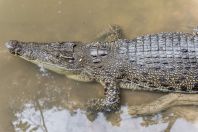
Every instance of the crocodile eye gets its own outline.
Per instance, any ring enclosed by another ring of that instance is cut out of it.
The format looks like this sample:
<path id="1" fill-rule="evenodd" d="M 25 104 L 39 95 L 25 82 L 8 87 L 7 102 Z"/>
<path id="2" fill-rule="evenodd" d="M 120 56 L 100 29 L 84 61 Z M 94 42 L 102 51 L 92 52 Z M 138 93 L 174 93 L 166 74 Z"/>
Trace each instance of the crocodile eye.
<path id="1" fill-rule="evenodd" d="M 73 63 L 75 59 L 74 56 L 66 54 L 56 53 L 55 56 L 58 60 L 63 61 L 65 61 L 69 63 Z"/>
<path id="2" fill-rule="evenodd" d="M 73 58 L 69 58 L 68 61 L 69 63 L 73 63 L 75 59 L 72 57 Z"/>

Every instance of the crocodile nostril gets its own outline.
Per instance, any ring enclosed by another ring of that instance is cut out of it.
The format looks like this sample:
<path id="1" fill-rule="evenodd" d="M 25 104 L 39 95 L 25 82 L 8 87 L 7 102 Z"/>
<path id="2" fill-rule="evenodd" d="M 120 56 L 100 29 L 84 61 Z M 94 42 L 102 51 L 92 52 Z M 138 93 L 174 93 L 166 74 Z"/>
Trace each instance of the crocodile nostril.
<path id="1" fill-rule="evenodd" d="M 8 49 L 10 52 L 10 53 L 15 54 L 16 42 L 17 41 L 10 40 L 9 42 L 5 43 L 5 45 Z"/>
<path id="2" fill-rule="evenodd" d="M 15 54 L 14 45 L 13 47 L 12 43 L 7 42 L 5 45 L 8 49 L 11 54 Z"/>
<path id="3" fill-rule="evenodd" d="M 20 55 L 22 50 L 22 49 L 21 45 L 19 45 L 17 40 L 10 40 L 9 42 L 5 43 L 5 45 L 8 49 L 11 54 L 13 54 Z"/>
<path id="4" fill-rule="evenodd" d="M 8 49 L 12 49 L 13 48 L 12 43 L 8 42 L 6 42 L 5 45 Z"/>

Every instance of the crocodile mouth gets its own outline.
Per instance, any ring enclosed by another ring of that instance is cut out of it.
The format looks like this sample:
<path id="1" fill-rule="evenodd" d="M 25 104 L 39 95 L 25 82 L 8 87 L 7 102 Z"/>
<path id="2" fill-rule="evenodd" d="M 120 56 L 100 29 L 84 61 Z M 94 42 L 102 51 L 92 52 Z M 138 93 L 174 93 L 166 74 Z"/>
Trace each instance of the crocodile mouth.
<path id="1" fill-rule="evenodd" d="M 59 69 L 61 71 L 68 71 L 72 72 L 77 71 L 81 71 L 82 69 L 83 68 L 74 69 L 64 68 L 66 67 L 62 65 L 58 65 L 50 63 L 45 62 L 41 62 L 37 60 L 26 60 L 33 63 L 39 66 L 39 67 L 43 67 L 50 70 L 54 71 L 54 69 Z M 24 59 L 27 59 L 25 58 L 21 57 Z"/>

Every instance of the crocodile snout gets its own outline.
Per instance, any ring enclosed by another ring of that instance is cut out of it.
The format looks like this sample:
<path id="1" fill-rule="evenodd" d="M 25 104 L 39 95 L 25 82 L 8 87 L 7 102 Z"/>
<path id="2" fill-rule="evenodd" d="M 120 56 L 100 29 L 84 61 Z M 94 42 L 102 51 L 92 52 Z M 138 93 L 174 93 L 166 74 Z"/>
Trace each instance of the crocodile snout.
<path id="1" fill-rule="evenodd" d="M 8 49 L 11 54 L 21 55 L 22 47 L 18 42 L 17 40 L 10 40 L 10 41 L 5 43 L 5 45 Z"/>

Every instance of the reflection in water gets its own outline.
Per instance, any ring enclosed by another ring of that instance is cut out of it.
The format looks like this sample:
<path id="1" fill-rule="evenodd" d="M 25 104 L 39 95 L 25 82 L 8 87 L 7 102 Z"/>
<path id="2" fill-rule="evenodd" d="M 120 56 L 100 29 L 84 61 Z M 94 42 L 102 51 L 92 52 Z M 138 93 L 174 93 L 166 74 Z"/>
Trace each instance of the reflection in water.
<path id="1" fill-rule="evenodd" d="M 63 132 L 67 132 L 65 131 L 72 132 L 99 132 L 103 131 L 112 132 L 119 132 L 123 131 L 130 132 L 131 130 L 142 131 L 146 130 L 149 131 L 161 131 L 167 128 L 167 123 L 164 123 L 160 121 L 159 120 L 158 124 L 149 125 L 148 127 L 143 127 L 141 126 L 142 120 L 142 118 L 131 118 L 127 113 L 127 112 L 126 108 L 122 108 L 124 109 L 122 114 L 120 114 L 121 119 L 120 124 L 119 126 L 114 126 L 109 122 L 105 119 L 104 115 L 100 113 L 96 119 L 92 122 L 87 119 L 85 112 L 78 109 L 75 114 L 71 114 L 68 110 L 60 108 L 55 107 L 48 110 L 43 110 L 42 115 L 41 112 L 37 107 L 32 104 L 26 104 L 22 112 L 21 113 L 17 113 L 15 114 L 17 118 L 13 123 L 14 127 L 16 131 L 21 131 L 23 130 L 28 131 L 35 130 L 43 132 L 41 131 L 56 132 L 54 131 Z M 45 128 L 42 121 L 43 119 L 45 123 Z M 184 120 L 183 123 L 187 123 Z M 43 118 L 42 116 L 43 113 Z"/>
<path id="2" fill-rule="evenodd" d="M 192 32 L 192 28 L 198 24 L 198 4 L 197 0 L 133 0 L 110 0 L 106 1 L 80 0 L 59 0 L 55 1 L 43 0 L 36 1 L 18 0 L 0 0 L 0 41 L 1 39 L 0 49 L 0 132 L 8 132 L 25 130 L 48 131 L 100 131 L 170 131 L 198 131 L 197 122 L 198 116 L 198 111 L 197 107 L 175 107 L 165 112 L 152 116 L 136 117 L 132 117 L 127 114 L 126 107 L 123 107 L 123 112 L 104 116 L 100 114 L 94 121 L 90 121 L 86 116 L 86 112 L 83 111 L 83 105 L 90 98 L 103 96 L 103 89 L 99 84 L 93 83 L 82 83 L 67 79 L 63 76 L 47 71 L 39 71 L 38 67 L 10 55 L 4 47 L 3 43 L 11 39 L 15 39 L 27 41 L 55 41 L 70 40 L 91 41 L 104 26 L 110 24 L 116 24 L 122 27 L 127 37 L 131 38 L 143 34 L 164 31 L 179 31 Z M 150 102 L 163 95 L 158 93 L 130 91 L 128 90 L 122 90 L 122 104 L 135 105 Z"/>
<path id="3" fill-rule="evenodd" d="M 192 124 L 181 118 L 177 119 L 173 115 L 169 115 L 169 117 L 164 117 L 160 114 L 155 116 L 147 118 L 149 119 L 143 117 L 133 118 L 127 113 L 127 107 L 122 107 L 122 112 L 120 115 L 121 120 L 119 126 L 115 126 L 110 123 L 106 119 L 103 114 L 100 113 L 96 119 L 92 122 L 88 120 L 86 116 L 85 111 L 79 110 L 81 109 L 76 110 L 74 114 L 71 114 L 67 109 L 54 107 L 47 110 L 43 109 L 39 109 L 38 107 L 33 104 L 29 103 L 30 104 L 26 104 L 21 112 L 15 113 L 16 118 L 17 119 L 13 121 L 13 125 L 16 131 L 28 131 L 35 130 L 39 132 L 47 131 L 52 132 L 58 131 L 59 132 L 67 132 L 65 131 L 72 132 L 99 132 L 103 131 L 108 132 L 123 132 L 121 131 L 130 132 L 133 130 L 138 131 L 154 131 L 158 132 L 163 131 L 169 131 L 172 127 L 171 131 L 195 131 L 198 129 L 198 125 Z M 173 118 L 173 122 L 171 122 L 170 118 Z M 171 127 L 169 123 L 173 123 Z"/>

